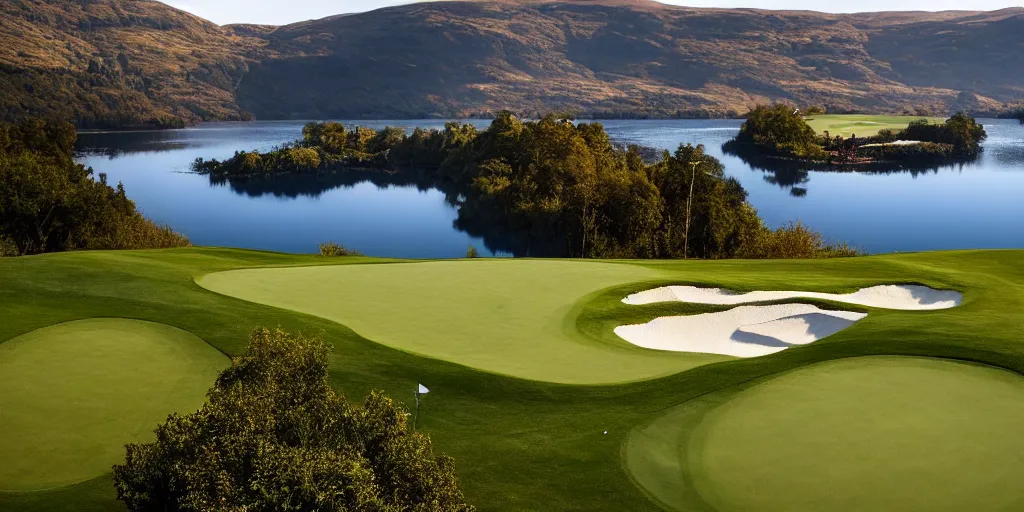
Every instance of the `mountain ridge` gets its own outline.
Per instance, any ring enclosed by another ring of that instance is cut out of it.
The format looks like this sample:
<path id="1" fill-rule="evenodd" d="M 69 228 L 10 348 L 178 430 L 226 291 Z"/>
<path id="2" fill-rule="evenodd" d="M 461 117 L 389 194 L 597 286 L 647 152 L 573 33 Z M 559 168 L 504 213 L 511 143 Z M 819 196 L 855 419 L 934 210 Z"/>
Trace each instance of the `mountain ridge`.
<path id="1" fill-rule="evenodd" d="M 179 125 L 205 120 L 316 118 L 468 117 L 508 109 L 527 115 L 555 111 L 599 117 L 716 117 L 740 115 L 757 103 L 783 101 L 801 105 L 823 105 L 834 111 L 939 114 L 961 109 L 993 113 L 1024 97 L 1024 7 L 989 11 L 899 12 L 836 14 L 800 11 L 692 8 L 639 0 L 512 0 L 425 2 L 276 26 L 244 24 L 218 25 L 152 0 L 11 0 L 0 6 L 0 70 L 7 79 L 0 86 L 0 112 L 3 116 L 48 115 L 75 120 L 80 126 Z"/>

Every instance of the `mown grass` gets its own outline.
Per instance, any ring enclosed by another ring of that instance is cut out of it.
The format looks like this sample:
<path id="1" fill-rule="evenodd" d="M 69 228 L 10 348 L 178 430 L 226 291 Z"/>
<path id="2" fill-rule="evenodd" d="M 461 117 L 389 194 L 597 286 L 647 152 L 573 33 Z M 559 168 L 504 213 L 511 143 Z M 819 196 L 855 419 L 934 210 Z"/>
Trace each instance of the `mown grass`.
<path id="1" fill-rule="evenodd" d="M 1020 456 L 1024 441 L 1012 434 L 1024 420 L 1024 380 L 1014 373 L 982 365 L 932 358 L 869 356 L 826 361 L 712 392 L 668 409 L 633 430 L 624 449 L 624 461 L 633 479 L 669 510 L 689 511 L 944 510 L 1012 510 L 1024 503 L 1024 494 L 1014 483 L 1024 476 L 1024 460 Z"/>
<path id="2" fill-rule="evenodd" d="M 1024 422 L 1024 380 L 1019 375 L 985 366 L 926 358 L 877 356 L 830 361 L 793 371 L 733 395 L 726 403 L 707 414 L 689 438 L 688 465 L 698 490 L 719 512 L 752 510 L 796 512 L 800 511 L 917 510 L 943 511 L 976 510 L 1018 510 L 1024 506 L 1024 491 L 1018 484 L 1024 477 L 1024 440 L 1018 434 Z"/>
<path id="3" fill-rule="evenodd" d="M 876 310 L 852 328 L 818 342 L 761 358 L 726 360 L 700 366 L 662 378 L 617 385 L 567 385 L 503 376 L 377 344 L 331 320 L 248 302 L 207 291 L 193 282 L 196 276 L 240 268 L 383 263 L 372 258 L 324 258 L 216 248 L 191 248 L 156 251 L 66 253 L 0 260 L 0 340 L 6 340 L 40 327 L 74 319 L 112 316 L 157 321 L 192 332 L 227 354 L 241 354 L 253 326 L 264 325 L 322 335 L 334 345 L 332 380 L 349 397 L 360 397 L 371 389 L 380 389 L 409 404 L 417 381 L 431 388 L 420 409 L 419 427 L 432 436 L 436 450 L 454 456 L 467 496 L 483 510 L 652 510 L 657 505 L 631 481 L 619 455 L 631 429 L 659 417 L 668 408 L 723 389 L 821 361 L 863 355 L 921 355 L 975 361 L 1024 373 L 1024 344 L 1020 344 L 1020 311 L 1024 309 L 1024 251 L 967 251 L 892 255 L 832 260 L 786 261 L 661 261 L 619 262 L 637 268 L 617 283 L 595 282 L 592 288 L 573 288 L 582 295 L 565 309 L 560 328 L 572 330 L 571 340 L 613 352 L 614 338 L 594 338 L 606 330 L 618 306 L 603 293 L 613 286 L 641 289 L 652 283 L 699 283 L 738 289 L 801 289 L 842 293 L 875 284 L 912 282 L 964 291 L 963 306 L 935 312 L 900 312 Z M 108 476 L 73 486 L 35 493 L 0 493 L 0 510 L 118 510 Z M 444 296 L 452 284 L 439 285 L 432 299 L 441 305 L 422 306 L 442 314 L 471 306 Z M 446 262 L 441 278 L 457 282 L 480 261 Z M 496 308 L 481 322 L 498 334 L 510 329 L 506 312 Z M 310 294 L 344 293 L 345 281 L 340 281 L 329 291 Z M 490 286 L 488 293 L 502 293 L 502 287 Z M 663 312 L 654 308 L 638 315 Z M 526 285 L 511 290 L 523 294 Z M 558 274 L 546 277 L 557 283 Z"/>
<path id="4" fill-rule="evenodd" d="M 822 115 L 810 116 L 806 118 L 807 123 L 819 134 L 828 131 L 832 137 L 840 134 L 846 139 L 855 134 L 859 137 L 867 137 L 875 135 L 884 128 L 895 132 L 906 128 L 910 122 L 921 119 L 926 119 L 933 123 L 943 123 L 943 118 L 919 116 L 897 116 L 848 114 L 846 115 Z"/>
<path id="5" fill-rule="evenodd" d="M 63 323 L 38 329 L 0 344 L 0 439 L 0 461 L 0 489 L 22 491 L 54 488 L 88 480 L 108 472 L 111 466 L 124 460 L 124 442 L 149 440 L 152 436 L 152 424 L 163 420 L 169 412 L 187 412 L 198 408 L 217 376 L 230 363 L 224 355 L 190 333 L 158 323 L 112 318 L 100 318 Z"/>
<path id="6" fill-rule="evenodd" d="M 325 318 L 345 325 L 367 338 L 396 348 L 500 374 L 541 381 L 577 384 L 602 384 L 642 380 L 675 373 L 703 363 L 706 358 L 689 354 L 661 354 L 621 344 L 598 346 L 577 335 L 571 324 L 566 326 L 567 315 L 581 297 L 607 287 L 665 276 L 661 271 L 623 264 L 542 260 L 483 260 L 470 262 L 457 260 L 368 267 L 348 266 L 245 270 L 208 274 L 196 280 L 201 287 L 233 297 Z"/>

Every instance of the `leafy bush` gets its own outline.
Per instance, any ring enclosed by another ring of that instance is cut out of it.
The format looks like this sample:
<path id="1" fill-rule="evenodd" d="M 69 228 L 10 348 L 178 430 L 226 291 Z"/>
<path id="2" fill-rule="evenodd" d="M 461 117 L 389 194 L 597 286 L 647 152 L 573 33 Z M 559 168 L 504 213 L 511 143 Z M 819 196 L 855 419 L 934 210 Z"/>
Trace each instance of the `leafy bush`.
<path id="1" fill-rule="evenodd" d="M 315 149 L 305 148 L 290 148 L 287 154 L 289 162 L 296 170 L 309 169 L 316 169 L 320 167 L 321 161 L 319 154 Z"/>
<path id="2" fill-rule="evenodd" d="M 467 250 L 466 257 L 467 258 L 478 258 L 479 254 L 477 250 L 474 246 L 470 245 Z"/>
<path id="3" fill-rule="evenodd" d="M 73 161 L 73 150 L 76 134 L 72 125 L 65 123 L 49 123 L 30 118 L 18 125 L 0 124 L 0 237 L 15 247 L 18 254 L 26 254 L 83 249 L 135 249 L 189 246 L 188 239 L 165 226 L 159 226 L 139 213 L 121 184 L 110 188 L 102 174 L 99 181 L 92 179 L 92 171 Z"/>
<path id="4" fill-rule="evenodd" d="M 0 235 L 0 257 L 8 257 L 17 256 L 20 254 L 17 246 L 14 241 L 5 235 Z"/>
<path id="5" fill-rule="evenodd" d="M 445 456 L 434 457 L 428 436 L 410 430 L 405 411 L 379 392 L 370 393 L 360 408 L 352 405 L 329 384 L 329 347 L 323 341 L 259 328 L 251 336 L 248 354 L 234 360 L 231 366 L 221 374 L 200 410 L 186 415 L 173 414 L 156 429 L 156 442 L 126 445 L 126 462 L 113 468 L 117 496 L 132 512 L 167 511 L 194 512 L 255 510 L 403 512 L 472 512 L 459 488 L 452 459 Z"/>
<path id="6" fill-rule="evenodd" d="M 763 226 L 756 235 L 741 247 L 737 253 L 738 258 L 759 259 L 816 258 L 829 257 L 845 257 L 856 256 L 861 253 L 845 244 L 831 245 L 825 243 L 821 234 L 809 229 L 798 221 L 773 230 Z"/>
<path id="7" fill-rule="evenodd" d="M 363 254 L 353 250 L 350 250 L 332 241 L 329 241 L 324 243 L 319 244 L 319 252 L 321 256 L 328 257 L 353 256 L 363 256 Z"/>
<path id="8" fill-rule="evenodd" d="M 866 140 L 865 143 L 868 144 L 877 142 L 878 143 L 888 143 L 895 142 L 898 138 L 898 133 L 890 129 L 881 129 L 876 135 L 873 139 L 877 140 Z"/>

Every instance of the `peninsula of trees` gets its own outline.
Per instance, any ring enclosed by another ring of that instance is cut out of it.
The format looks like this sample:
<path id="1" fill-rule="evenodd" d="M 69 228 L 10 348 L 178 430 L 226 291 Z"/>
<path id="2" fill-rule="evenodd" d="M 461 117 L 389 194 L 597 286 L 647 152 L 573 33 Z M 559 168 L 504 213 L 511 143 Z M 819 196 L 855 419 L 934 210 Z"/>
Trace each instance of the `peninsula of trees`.
<path id="1" fill-rule="evenodd" d="M 442 130 L 415 129 L 411 134 L 394 127 L 376 131 L 364 128 L 348 128 L 338 123 L 309 123 L 303 130 L 303 139 L 268 152 L 238 152 L 226 161 L 198 159 L 192 169 L 219 178 L 241 178 L 279 173 L 350 172 L 372 169 L 382 172 L 411 174 L 443 191 L 459 211 L 458 224 L 466 230 L 496 230 L 523 255 L 610 258 L 765 258 L 855 255 L 849 247 L 826 245 L 818 234 L 797 223 L 774 231 L 766 226 L 746 199 L 747 193 L 735 179 L 726 177 L 721 162 L 706 154 L 702 146 L 682 145 L 673 153 L 665 152 L 654 162 L 647 161 L 639 147 L 617 148 L 599 123 L 573 123 L 550 115 L 537 121 L 523 121 L 504 111 L 484 130 L 477 130 L 473 125 L 451 122 Z"/>

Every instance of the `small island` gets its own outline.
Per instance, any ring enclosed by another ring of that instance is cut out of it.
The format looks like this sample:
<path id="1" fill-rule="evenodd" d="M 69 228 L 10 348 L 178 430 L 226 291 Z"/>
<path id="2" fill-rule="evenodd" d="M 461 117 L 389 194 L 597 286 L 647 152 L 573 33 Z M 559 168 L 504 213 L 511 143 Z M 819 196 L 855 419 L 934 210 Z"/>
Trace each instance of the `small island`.
<path id="1" fill-rule="evenodd" d="M 870 166 L 880 164 L 905 167 L 939 165 L 972 160 L 981 153 L 981 144 L 987 136 L 983 126 L 967 114 L 960 112 L 941 122 L 928 119 L 914 120 L 902 129 L 884 128 L 866 136 L 859 137 L 853 132 L 847 138 L 839 134 L 832 136 L 827 129 L 820 134 L 807 122 L 813 120 L 802 115 L 800 110 L 786 105 L 779 104 L 771 106 L 759 106 L 749 113 L 737 136 L 723 147 L 727 152 L 747 157 L 779 159 L 826 167 L 839 166 Z"/>

